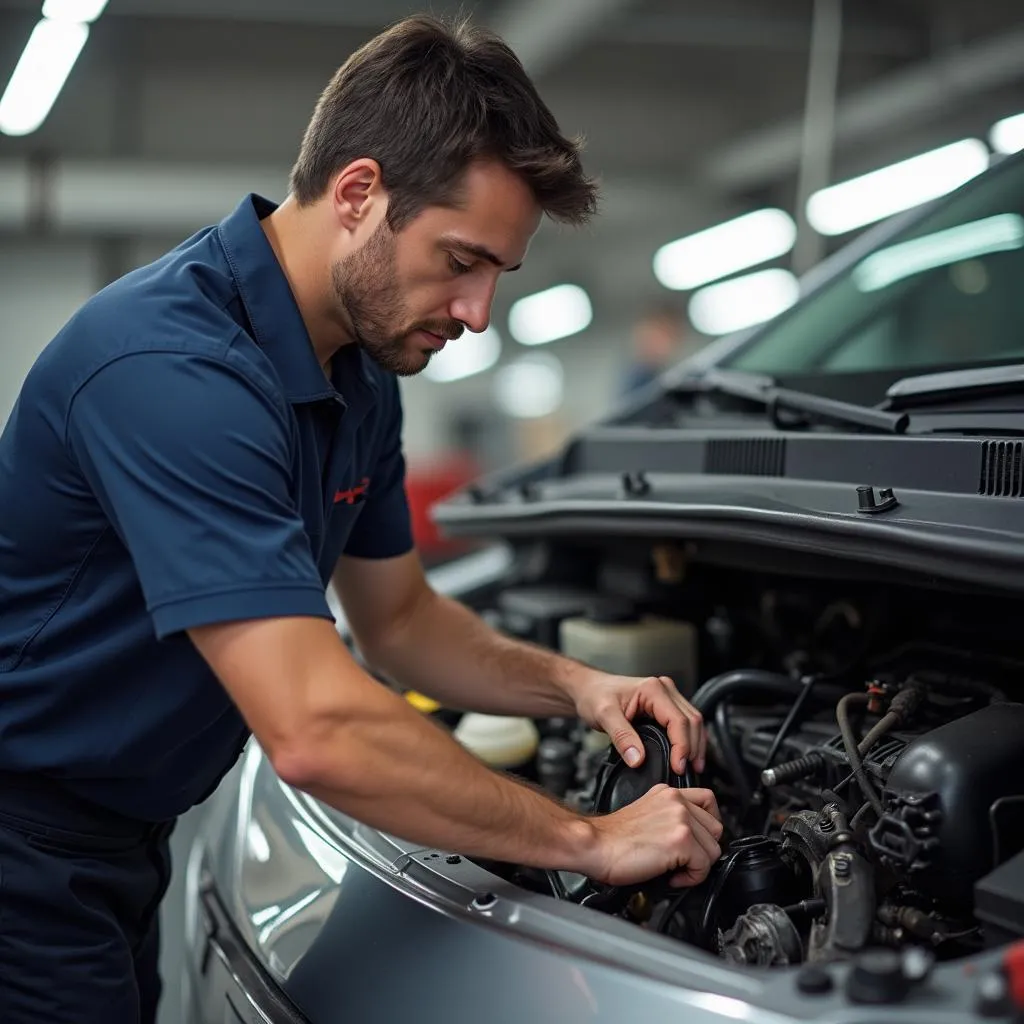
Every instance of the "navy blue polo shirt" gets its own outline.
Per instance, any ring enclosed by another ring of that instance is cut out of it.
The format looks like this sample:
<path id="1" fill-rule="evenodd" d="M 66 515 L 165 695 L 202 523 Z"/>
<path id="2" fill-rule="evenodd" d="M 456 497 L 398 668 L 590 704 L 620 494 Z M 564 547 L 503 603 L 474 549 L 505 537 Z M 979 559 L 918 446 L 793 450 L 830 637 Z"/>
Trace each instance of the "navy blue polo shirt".
<path id="1" fill-rule="evenodd" d="M 328 380 L 315 355 L 286 278 L 259 224 L 275 206 L 251 194 L 222 223 L 198 233 L 155 263 L 131 273 L 100 292 L 81 308 L 33 365 L 0 440 L 0 771 L 48 773 L 90 800 L 147 821 L 175 816 L 206 796 L 237 757 L 249 734 L 240 715 L 183 630 L 206 624 L 272 616 L 332 616 L 324 593 L 340 553 L 375 559 L 405 554 L 412 546 L 401 443 L 401 409 L 397 381 L 352 344 L 338 351 Z"/>

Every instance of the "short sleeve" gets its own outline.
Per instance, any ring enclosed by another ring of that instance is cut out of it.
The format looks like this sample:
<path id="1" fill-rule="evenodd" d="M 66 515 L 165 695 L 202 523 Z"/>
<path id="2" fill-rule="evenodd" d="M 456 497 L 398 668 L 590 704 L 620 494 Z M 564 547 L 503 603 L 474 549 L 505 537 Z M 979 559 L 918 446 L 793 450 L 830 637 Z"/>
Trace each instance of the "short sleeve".
<path id="1" fill-rule="evenodd" d="M 143 352 L 122 357 L 102 368 L 80 387 L 69 406 L 66 445 L 132 559 L 158 638 L 198 626 L 243 619 L 294 615 L 332 617 L 303 524 L 292 496 L 292 436 L 286 410 L 240 367 L 232 364 L 230 349 L 222 357 L 170 352 Z"/>
<path id="2" fill-rule="evenodd" d="M 382 440 L 378 457 L 371 476 L 368 496 L 344 548 L 345 555 L 371 559 L 395 557 L 407 553 L 413 546 L 411 521 L 405 488 L 405 461 L 402 446 L 402 408 L 397 382 L 392 379 L 388 382 L 387 409 L 387 421 L 382 427 Z"/>

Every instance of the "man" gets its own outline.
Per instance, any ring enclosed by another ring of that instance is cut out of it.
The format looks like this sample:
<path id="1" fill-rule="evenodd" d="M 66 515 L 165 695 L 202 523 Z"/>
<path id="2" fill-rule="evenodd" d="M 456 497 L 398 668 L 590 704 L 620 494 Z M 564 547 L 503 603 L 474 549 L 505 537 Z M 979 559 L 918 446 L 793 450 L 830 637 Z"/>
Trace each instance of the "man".
<path id="1" fill-rule="evenodd" d="M 520 265 L 543 214 L 580 224 L 595 208 L 595 188 L 510 50 L 489 34 L 414 17 L 371 41 L 340 69 L 317 104 L 281 207 L 251 195 L 221 223 L 105 289 L 79 311 L 33 366 L 0 442 L 0 1012 L 4 1023 L 152 1021 L 158 996 L 156 910 L 166 887 L 168 823 L 211 792 L 253 732 L 282 779 L 370 824 L 428 845 L 630 883 L 671 872 L 679 885 L 701 880 L 719 854 L 717 808 L 710 792 L 658 789 L 620 813 L 591 820 L 486 768 L 355 663 L 335 631 L 324 593 L 332 573 L 353 632 L 366 659 L 389 677 L 457 708 L 538 716 L 576 714 L 606 731 L 631 765 L 644 750 L 628 720 L 644 711 L 668 726 L 677 771 L 688 757 L 701 769 L 706 746 L 699 717 L 668 680 L 616 678 L 499 636 L 463 607 L 430 591 L 412 547 L 404 492 L 397 375 L 418 373 L 444 345 L 486 327 L 498 277 Z"/>
<path id="2" fill-rule="evenodd" d="M 672 305 L 661 303 L 644 311 L 635 322 L 631 336 L 630 363 L 626 371 L 622 394 L 626 396 L 650 385 L 658 376 L 672 365 L 691 354 L 695 349 L 688 336 L 685 321 L 680 311 Z"/>

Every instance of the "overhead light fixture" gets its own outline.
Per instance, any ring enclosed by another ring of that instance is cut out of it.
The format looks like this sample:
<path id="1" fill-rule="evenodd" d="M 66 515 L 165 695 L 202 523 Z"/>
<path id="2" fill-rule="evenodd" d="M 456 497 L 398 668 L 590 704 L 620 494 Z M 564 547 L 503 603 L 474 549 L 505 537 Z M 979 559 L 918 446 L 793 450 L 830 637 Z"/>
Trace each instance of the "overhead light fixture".
<path id="1" fill-rule="evenodd" d="M 475 334 L 466 331 L 459 339 L 448 342 L 443 350 L 433 355 L 423 373 L 424 377 L 439 384 L 466 378 L 485 371 L 498 361 L 501 349 L 501 342 L 497 331 L 489 326 L 484 332 Z"/>
<path id="2" fill-rule="evenodd" d="M 883 249 L 865 258 L 853 271 L 853 280 L 861 292 L 877 291 L 916 274 L 996 252 L 1024 248 L 1024 217 L 1013 213 L 1006 213 L 963 224 Z"/>
<path id="3" fill-rule="evenodd" d="M 42 10 L 43 17 L 53 21 L 88 23 L 95 21 L 102 13 L 107 5 L 108 0 L 45 0 Z"/>
<path id="4" fill-rule="evenodd" d="M 689 290 L 779 257 L 791 251 L 795 243 L 797 230 L 793 217 L 781 209 L 769 208 L 752 212 L 664 245 L 655 253 L 653 266 L 656 278 L 664 287 L 674 290 Z"/>
<path id="5" fill-rule="evenodd" d="M 712 336 L 724 335 L 768 321 L 793 305 L 799 296 L 799 283 L 790 271 L 782 269 L 769 269 L 708 286 L 696 292 L 689 302 L 688 311 L 692 324 L 702 333 Z"/>
<path id="6" fill-rule="evenodd" d="M 27 135 L 34 131 L 43 123 L 66 80 L 88 37 L 89 27 L 86 23 L 57 21 L 42 19 L 35 27 L 14 71 L 0 102 L 0 131 L 11 136 Z"/>
<path id="7" fill-rule="evenodd" d="M 989 137 L 992 147 L 997 153 L 1010 154 L 1024 150 L 1024 112 L 1001 120 L 992 126 Z"/>
<path id="8" fill-rule="evenodd" d="M 523 356 L 501 368 L 495 376 L 494 387 L 496 400 L 500 408 L 509 416 L 522 419 L 539 418 L 555 412 L 561 405 L 564 393 L 564 371 L 561 363 L 555 356 L 545 353 L 538 353 Z"/>
<path id="9" fill-rule="evenodd" d="M 979 139 L 965 139 L 819 191 L 808 198 L 807 219 L 815 230 L 827 236 L 839 235 L 885 218 L 951 192 L 989 167 L 989 151 Z"/>
<path id="10" fill-rule="evenodd" d="M 581 332 L 589 326 L 593 318 L 591 301 L 586 291 L 577 285 L 563 284 L 523 298 L 514 303 L 509 313 L 509 330 L 515 340 L 524 345 L 531 346 L 545 344 Z"/>

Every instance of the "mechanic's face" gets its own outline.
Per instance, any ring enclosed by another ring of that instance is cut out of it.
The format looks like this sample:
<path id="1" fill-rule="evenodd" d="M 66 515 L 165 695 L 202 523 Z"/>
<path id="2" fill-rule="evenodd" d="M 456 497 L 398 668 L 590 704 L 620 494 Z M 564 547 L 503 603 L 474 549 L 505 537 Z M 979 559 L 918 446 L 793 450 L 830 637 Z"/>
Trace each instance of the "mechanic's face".
<path id="1" fill-rule="evenodd" d="M 420 373 L 434 353 L 460 337 L 464 329 L 479 333 L 488 326 L 496 284 L 501 272 L 517 269 L 540 222 L 541 211 L 526 183 L 499 163 L 483 162 L 472 165 L 466 174 L 459 208 L 427 207 L 399 232 L 393 234 L 384 219 L 361 248 L 332 266 L 334 294 L 347 315 L 355 339 L 383 368 L 404 376 Z M 473 338 L 456 342 L 473 345 Z"/>

